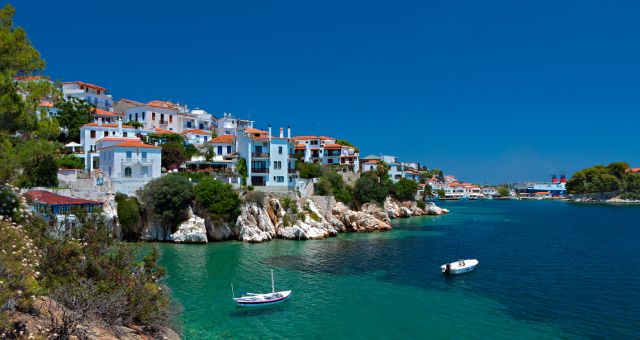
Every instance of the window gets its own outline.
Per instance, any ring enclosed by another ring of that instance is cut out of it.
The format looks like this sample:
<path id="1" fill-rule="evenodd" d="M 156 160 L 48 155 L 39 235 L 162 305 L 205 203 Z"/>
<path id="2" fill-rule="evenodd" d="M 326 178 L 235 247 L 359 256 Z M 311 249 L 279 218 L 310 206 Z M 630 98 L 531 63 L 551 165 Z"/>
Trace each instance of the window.
<path id="1" fill-rule="evenodd" d="M 152 120 L 155 121 L 156 117 L 156 113 L 154 112 L 152 112 Z"/>
<path id="2" fill-rule="evenodd" d="M 281 169 L 282 167 L 282 162 L 280 161 L 274 161 L 274 169 Z"/>
<path id="3" fill-rule="evenodd" d="M 126 151 L 126 157 L 127 159 L 131 159 L 132 157 L 132 152 L 130 151 Z"/>
<path id="4" fill-rule="evenodd" d="M 169 115 L 169 121 L 171 124 L 173 116 L 171 115 Z"/>
<path id="5" fill-rule="evenodd" d="M 192 126 L 191 122 L 186 122 L 187 128 L 191 128 Z"/>
<path id="6" fill-rule="evenodd" d="M 279 146 L 278 149 L 279 154 L 282 155 L 283 151 L 283 150 L 282 146 Z"/>
<path id="7" fill-rule="evenodd" d="M 217 149 L 217 153 L 218 155 L 222 155 L 222 146 L 218 146 Z"/>
<path id="8" fill-rule="evenodd" d="M 227 146 L 227 153 L 230 154 L 232 153 L 232 147 L 231 146 Z"/>
<path id="9" fill-rule="evenodd" d="M 108 131 L 104 131 L 104 137 L 108 137 Z"/>
<path id="10" fill-rule="evenodd" d="M 145 118 L 145 112 L 144 110 L 141 114 L 142 115 L 142 119 L 144 122 Z"/>
<path id="11" fill-rule="evenodd" d="M 147 152 L 142 152 L 142 159 L 147 159 Z"/>
<path id="12" fill-rule="evenodd" d="M 138 122 L 138 113 L 135 113 L 135 121 Z"/>
<path id="13" fill-rule="evenodd" d="M 163 124 L 165 123 L 164 116 L 164 114 L 160 114 L 160 123 Z"/>
<path id="14" fill-rule="evenodd" d="M 95 139 L 96 137 L 96 131 L 94 130 L 90 130 L 90 138 Z"/>
<path id="15" fill-rule="evenodd" d="M 284 176 L 276 176 L 276 182 L 281 183 L 285 182 L 284 181 Z"/>
<path id="16" fill-rule="evenodd" d="M 333 159 L 328 159 L 328 163 L 331 164 L 333 163 Z"/>
<path id="17" fill-rule="evenodd" d="M 127 132 L 123 132 L 123 137 L 128 137 L 128 133 Z"/>
<path id="18" fill-rule="evenodd" d="M 207 142 L 208 140 L 208 136 L 204 136 L 204 142 Z"/>
<path id="19" fill-rule="evenodd" d="M 125 177 L 131 177 L 132 173 L 132 171 L 130 167 L 126 167 L 125 170 Z"/>

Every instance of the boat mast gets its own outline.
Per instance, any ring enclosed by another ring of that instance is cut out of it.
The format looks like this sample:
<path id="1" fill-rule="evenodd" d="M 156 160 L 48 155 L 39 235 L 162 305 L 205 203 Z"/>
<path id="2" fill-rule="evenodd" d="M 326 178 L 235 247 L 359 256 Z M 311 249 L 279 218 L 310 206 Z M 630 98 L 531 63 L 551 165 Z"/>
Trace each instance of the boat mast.
<path id="1" fill-rule="evenodd" d="M 275 293 L 274 278 L 273 269 L 271 269 L 271 273 L 272 285 L 272 292 Z"/>

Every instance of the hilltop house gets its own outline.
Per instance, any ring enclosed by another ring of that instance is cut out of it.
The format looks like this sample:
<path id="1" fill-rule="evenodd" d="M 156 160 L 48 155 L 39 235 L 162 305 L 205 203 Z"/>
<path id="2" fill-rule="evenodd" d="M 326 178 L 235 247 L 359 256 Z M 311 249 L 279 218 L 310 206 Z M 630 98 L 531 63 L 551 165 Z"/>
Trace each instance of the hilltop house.
<path id="1" fill-rule="evenodd" d="M 53 215 L 59 221 L 71 213 L 73 208 L 81 208 L 90 213 L 96 211 L 100 211 L 103 204 L 98 201 L 69 197 L 56 194 L 48 191 L 40 190 L 33 190 L 27 192 L 25 195 L 31 199 L 31 208 L 34 213 L 46 219 Z"/>
<path id="2" fill-rule="evenodd" d="M 295 154 L 298 159 L 307 163 L 319 163 L 325 166 L 336 165 L 342 165 L 354 172 L 359 172 L 359 153 L 355 152 L 355 147 L 337 144 L 337 139 L 325 136 L 298 136 L 291 139 L 295 142 Z"/>
<path id="3" fill-rule="evenodd" d="M 237 136 L 241 130 L 253 128 L 254 122 L 255 121 L 239 119 L 235 117 L 230 113 L 224 113 L 222 117 L 217 119 L 216 123 L 217 133 L 218 136 L 231 135 Z"/>
<path id="4" fill-rule="evenodd" d="M 200 146 L 205 144 L 211 140 L 212 132 L 198 129 L 191 129 L 182 132 L 181 134 L 185 137 L 185 142 L 191 144 Z"/>
<path id="5" fill-rule="evenodd" d="M 107 111 L 111 111 L 113 106 L 113 100 L 107 89 L 103 87 L 79 81 L 74 81 L 70 82 L 62 82 L 62 91 L 64 98 L 72 98 L 72 97 L 84 100 L 96 106 L 96 108 Z"/>

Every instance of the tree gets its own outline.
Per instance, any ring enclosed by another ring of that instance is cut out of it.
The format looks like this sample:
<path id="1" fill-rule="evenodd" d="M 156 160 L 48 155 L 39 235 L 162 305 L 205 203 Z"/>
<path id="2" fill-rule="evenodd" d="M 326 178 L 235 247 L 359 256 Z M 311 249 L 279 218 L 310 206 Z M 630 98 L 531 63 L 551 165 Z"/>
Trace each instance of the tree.
<path id="1" fill-rule="evenodd" d="M 125 195 L 117 193 L 115 197 L 117 204 L 117 214 L 119 223 L 121 227 L 122 239 L 129 241 L 136 241 L 140 239 L 142 229 L 140 208 L 137 199 L 134 197 L 128 197 Z"/>
<path id="2" fill-rule="evenodd" d="M 236 166 L 236 170 L 240 176 L 241 178 L 242 185 L 246 185 L 246 180 L 248 175 L 248 171 L 246 161 L 247 160 L 243 158 L 239 158 Z"/>
<path id="3" fill-rule="evenodd" d="M 395 183 L 395 197 L 401 201 L 405 200 L 409 200 L 414 201 L 419 187 L 418 183 L 412 180 L 406 178 L 402 178 Z"/>
<path id="4" fill-rule="evenodd" d="M 506 197 L 510 196 L 510 192 L 508 188 L 506 187 L 499 187 L 497 191 L 498 195 L 503 196 L 501 197 Z"/>
<path id="5" fill-rule="evenodd" d="M 390 169 L 389 165 L 386 162 L 382 161 L 378 163 L 378 164 L 374 171 L 376 173 L 378 180 L 379 183 L 383 183 L 384 179 L 388 179 L 388 173 Z"/>
<path id="6" fill-rule="evenodd" d="M 84 161 L 74 155 L 66 155 L 58 160 L 57 163 L 58 167 L 62 168 L 71 169 L 83 169 L 85 166 Z"/>
<path id="7" fill-rule="evenodd" d="M 14 132 L 19 131 L 30 131 L 34 129 L 36 120 L 35 110 L 29 110 L 19 92 L 19 88 L 14 80 L 14 76 L 24 76 L 36 73 L 44 68 L 45 64 L 37 50 L 33 47 L 24 30 L 18 27 L 14 27 L 13 20 L 15 9 L 7 3 L 0 11 L 0 119 L 2 123 L 0 131 Z"/>
<path id="8" fill-rule="evenodd" d="M 607 173 L 614 176 L 620 180 L 623 180 L 624 177 L 630 168 L 629 164 L 626 162 L 613 162 L 606 166 Z"/>
<path id="9" fill-rule="evenodd" d="M 95 106 L 87 101 L 73 97 L 62 99 L 55 104 L 58 109 L 57 114 L 57 119 L 63 130 L 62 138 L 65 143 L 73 141 L 78 142 L 80 141 L 80 127 L 88 123 L 91 118 L 91 113 L 95 110 Z"/>
<path id="10" fill-rule="evenodd" d="M 389 193 L 388 187 L 385 185 L 381 185 L 374 180 L 371 176 L 362 176 L 355 182 L 354 192 L 354 196 L 359 204 L 369 203 L 373 203 L 382 204 L 388 195 Z"/>
<path id="11" fill-rule="evenodd" d="M 360 151 L 361 150 L 353 145 L 353 144 L 346 140 L 338 139 L 337 141 L 336 139 L 336 144 L 342 145 L 345 146 L 353 147 L 354 148 L 354 152 L 359 153 Z"/>
<path id="12" fill-rule="evenodd" d="M 176 168 L 188 159 L 185 153 L 184 147 L 181 143 L 175 142 L 168 142 L 162 145 L 161 165 L 167 169 Z"/>
<path id="13" fill-rule="evenodd" d="M 598 165 L 578 171 L 570 178 L 566 185 L 567 191 L 572 194 L 597 193 L 610 192 L 625 188 L 628 177 L 628 164 L 624 162 L 617 162 L 607 165 L 609 166 Z"/>
<path id="14" fill-rule="evenodd" d="M 325 168 L 322 175 L 314 187 L 316 195 L 333 196 L 336 200 L 347 204 L 351 204 L 353 199 L 352 189 L 348 187 L 344 181 L 343 177 L 332 168 Z"/>
<path id="15" fill-rule="evenodd" d="M 425 184 L 422 195 L 422 200 L 425 201 L 429 199 L 430 198 L 434 197 L 434 194 L 432 186 L 428 184 Z"/>
<path id="16" fill-rule="evenodd" d="M 446 197 L 446 193 L 444 189 L 441 188 L 437 190 L 437 193 L 438 197 L 442 198 Z"/>
<path id="17" fill-rule="evenodd" d="M 218 180 L 214 180 L 210 178 L 206 178 L 195 185 L 194 190 L 196 201 L 207 209 L 212 220 L 216 221 L 232 223 L 236 220 L 240 213 L 240 207 L 241 201 L 237 193 L 230 184 L 223 183 Z"/>
<path id="18" fill-rule="evenodd" d="M 19 186 L 24 187 L 45 186 L 57 186 L 58 182 L 57 177 L 58 164 L 57 166 L 58 150 L 57 145 L 44 140 L 33 139 L 21 142 L 17 148 L 17 155 L 18 161 L 22 169 L 22 173 L 19 177 Z"/>
<path id="19" fill-rule="evenodd" d="M 194 198 L 193 186 L 185 177 L 169 174 L 153 180 L 146 184 L 139 196 L 141 197 L 146 209 L 151 209 L 151 212 L 160 219 L 164 232 L 165 236 L 175 232 L 179 224 L 188 218 L 188 210 Z"/>
<path id="20" fill-rule="evenodd" d="M 307 163 L 300 161 L 296 163 L 296 169 L 298 170 L 300 178 L 308 179 L 321 177 L 323 173 L 322 165 L 319 163 Z"/>

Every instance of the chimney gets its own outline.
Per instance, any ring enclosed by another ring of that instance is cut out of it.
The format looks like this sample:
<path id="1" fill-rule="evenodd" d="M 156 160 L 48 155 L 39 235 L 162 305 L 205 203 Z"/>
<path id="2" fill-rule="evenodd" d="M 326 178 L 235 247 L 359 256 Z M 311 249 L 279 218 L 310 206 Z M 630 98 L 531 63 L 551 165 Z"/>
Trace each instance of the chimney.
<path id="1" fill-rule="evenodd" d="M 98 126 L 102 126 L 102 118 L 100 117 L 98 117 L 97 124 Z"/>
<path id="2" fill-rule="evenodd" d="M 281 126 L 280 131 L 279 137 L 282 138 L 283 138 L 284 134 L 283 129 Z"/>
<path id="3" fill-rule="evenodd" d="M 272 131 L 271 124 L 269 124 L 268 127 L 268 135 L 270 141 L 272 138 Z"/>
<path id="4" fill-rule="evenodd" d="M 557 179 L 556 175 L 552 175 L 552 182 L 553 184 L 557 184 L 558 183 L 558 179 Z"/>
<path id="5" fill-rule="evenodd" d="M 118 132 L 121 137 L 122 135 L 122 119 L 120 118 L 118 118 L 118 122 L 117 124 L 118 128 Z"/>
<path id="6" fill-rule="evenodd" d="M 561 175 L 560 179 L 560 183 L 566 184 L 567 182 L 566 176 L 565 175 Z"/>
<path id="7" fill-rule="evenodd" d="M 291 137 L 291 130 L 290 126 L 288 126 L 287 131 L 287 138 L 290 139 Z"/>

